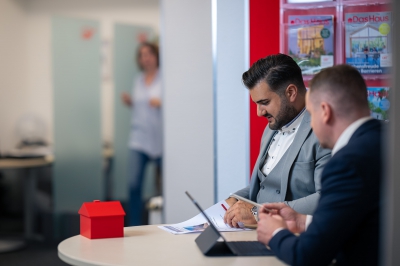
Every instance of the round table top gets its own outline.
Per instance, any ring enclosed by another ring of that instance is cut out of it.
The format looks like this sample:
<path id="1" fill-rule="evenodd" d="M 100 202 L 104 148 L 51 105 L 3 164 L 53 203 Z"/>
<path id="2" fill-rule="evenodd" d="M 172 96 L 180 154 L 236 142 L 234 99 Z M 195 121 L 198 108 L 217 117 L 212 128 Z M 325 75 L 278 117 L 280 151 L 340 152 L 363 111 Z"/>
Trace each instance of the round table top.
<path id="1" fill-rule="evenodd" d="M 212 265 L 249 265 L 278 266 L 286 265 L 275 257 L 262 256 L 258 257 L 207 257 L 202 254 L 195 241 L 199 234 L 174 235 L 162 230 L 154 225 L 144 226 L 128 227 L 124 228 L 124 237 L 120 238 L 99 239 L 91 240 L 80 235 L 69 238 L 61 242 L 58 247 L 58 257 L 68 264 L 81 266 L 106 265 L 124 266 L 133 265 Z M 243 232 L 227 232 L 223 234 L 228 241 L 256 241 L 256 231 L 245 231 Z"/>

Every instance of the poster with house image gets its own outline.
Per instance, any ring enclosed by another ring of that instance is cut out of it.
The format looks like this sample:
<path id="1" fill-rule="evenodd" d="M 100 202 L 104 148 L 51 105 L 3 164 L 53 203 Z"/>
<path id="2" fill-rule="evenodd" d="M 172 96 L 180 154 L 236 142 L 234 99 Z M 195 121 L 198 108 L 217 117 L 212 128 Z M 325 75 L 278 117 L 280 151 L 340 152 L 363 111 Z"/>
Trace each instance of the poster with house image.
<path id="1" fill-rule="evenodd" d="M 311 15 L 307 16 L 293 15 L 288 16 L 288 53 L 298 64 L 302 71 L 303 75 L 312 75 L 317 73 L 322 69 L 328 67 L 333 66 L 334 62 L 334 36 L 333 15 Z"/>
<path id="2" fill-rule="evenodd" d="M 359 70 L 361 74 L 384 74 L 389 73 L 392 65 L 392 61 L 391 52 L 392 54 L 391 40 L 392 36 L 391 31 L 392 23 L 391 12 L 366 12 L 362 13 L 345 13 L 345 43 L 346 63 L 355 67 Z"/>
<path id="3" fill-rule="evenodd" d="M 389 88 L 387 87 L 369 87 L 367 88 L 368 94 L 368 99 L 369 105 L 371 112 L 371 116 L 375 118 L 375 119 L 384 120 L 388 120 L 388 111 L 390 107 L 390 103 L 388 99 L 387 99 L 389 95 Z"/>

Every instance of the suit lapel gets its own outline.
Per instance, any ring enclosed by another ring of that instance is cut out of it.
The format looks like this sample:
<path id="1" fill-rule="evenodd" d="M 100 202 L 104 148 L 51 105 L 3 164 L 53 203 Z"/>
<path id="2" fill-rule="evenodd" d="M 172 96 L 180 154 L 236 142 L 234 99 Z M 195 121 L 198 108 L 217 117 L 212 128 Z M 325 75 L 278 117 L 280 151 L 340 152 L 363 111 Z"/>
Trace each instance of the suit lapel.
<path id="1" fill-rule="evenodd" d="M 257 168 L 261 167 L 259 166 L 260 162 L 269 147 L 271 143 L 272 139 L 276 132 L 276 130 L 272 130 L 268 127 L 267 132 L 266 130 L 265 135 L 262 139 L 262 141 L 259 156 L 257 160 Z"/>
<path id="2" fill-rule="evenodd" d="M 281 200 L 284 201 L 286 196 L 287 189 L 289 178 L 289 174 L 295 159 L 297 156 L 304 142 L 309 134 L 311 130 L 310 122 L 311 118 L 309 113 L 306 110 L 304 116 L 297 133 L 291 145 L 288 150 L 288 154 L 284 163 L 284 167 L 282 172 L 281 189 Z"/>
<path id="3" fill-rule="evenodd" d="M 276 131 L 275 130 L 271 130 L 267 124 L 267 128 L 266 128 L 262 138 L 261 140 L 260 151 L 259 155 L 253 169 L 251 180 L 250 193 L 250 199 L 254 201 L 256 201 L 257 195 L 259 191 L 260 187 L 260 182 L 258 176 L 258 170 L 260 166 L 261 161 L 271 142 L 272 137 L 274 136 Z"/>

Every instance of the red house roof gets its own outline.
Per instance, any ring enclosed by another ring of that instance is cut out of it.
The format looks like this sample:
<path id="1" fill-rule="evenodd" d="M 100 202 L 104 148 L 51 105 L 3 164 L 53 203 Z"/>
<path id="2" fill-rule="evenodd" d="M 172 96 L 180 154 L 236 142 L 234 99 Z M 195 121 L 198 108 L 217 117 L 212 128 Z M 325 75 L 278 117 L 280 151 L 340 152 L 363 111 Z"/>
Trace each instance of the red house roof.
<path id="1" fill-rule="evenodd" d="M 95 202 L 87 202 L 83 203 L 78 213 L 81 215 L 88 217 L 95 217 L 116 216 L 123 216 L 126 214 L 125 213 L 120 202 L 118 201 L 112 201 L 102 202 L 98 200 L 93 201 Z"/>

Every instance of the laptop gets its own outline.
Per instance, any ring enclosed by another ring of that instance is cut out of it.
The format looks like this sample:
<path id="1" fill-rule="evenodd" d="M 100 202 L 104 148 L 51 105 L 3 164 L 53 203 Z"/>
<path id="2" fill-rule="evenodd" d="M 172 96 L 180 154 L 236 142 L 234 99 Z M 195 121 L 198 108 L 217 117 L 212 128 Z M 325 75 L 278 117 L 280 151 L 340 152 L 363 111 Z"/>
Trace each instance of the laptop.
<path id="1" fill-rule="evenodd" d="M 202 253 L 207 256 L 273 256 L 274 254 L 271 250 L 267 249 L 265 245 L 257 241 L 235 241 L 229 242 L 223 237 L 215 226 L 199 205 L 187 191 L 185 193 L 204 216 L 208 220 L 209 226 L 197 237 L 195 241 Z M 218 241 L 221 237 L 222 241 Z"/>

